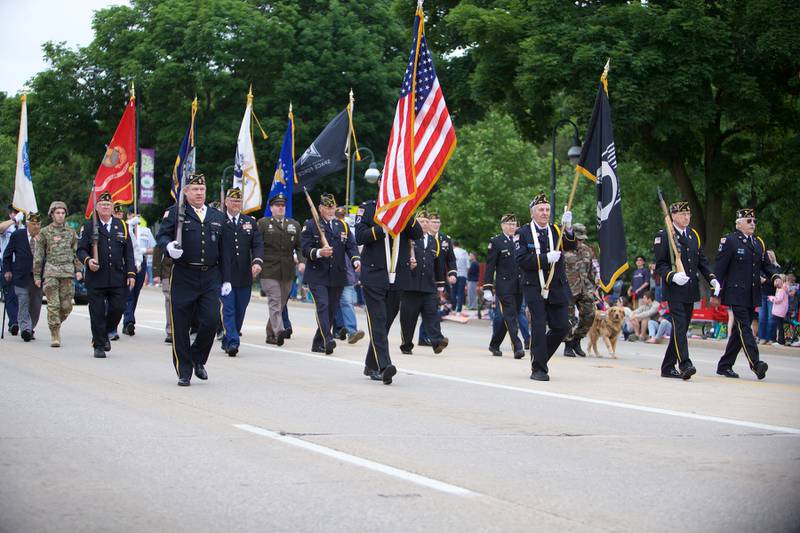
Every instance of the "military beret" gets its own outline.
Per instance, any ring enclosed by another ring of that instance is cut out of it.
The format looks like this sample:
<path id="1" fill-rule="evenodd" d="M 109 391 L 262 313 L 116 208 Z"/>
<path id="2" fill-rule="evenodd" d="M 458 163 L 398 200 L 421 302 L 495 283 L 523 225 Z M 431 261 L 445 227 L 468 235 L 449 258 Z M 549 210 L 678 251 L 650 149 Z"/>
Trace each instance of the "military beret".
<path id="1" fill-rule="evenodd" d="M 190 173 L 186 178 L 186 185 L 206 185 L 205 178 L 204 174 L 198 173 Z"/>
<path id="2" fill-rule="evenodd" d="M 41 215 L 37 212 L 29 212 L 26 216 L 26 220 L 29 222 L 37 223 L 41 222 Z"/>
<path id="3" fill-rule="evenodd" d="M 285 194 L 281 192 L 280 192 L 270 199 L 269 200 L 269 205 L 276 204 L 274 203 L 281 204 L 286 204 L 287 198 Z"/>
<path id="4" fill-rule="evenodd" d="M 573 232 L 576 239 L 587 239 L 587 231 L 585 225 L 580 223 L 576 223 L 572 225 L 573 229 Z"/>
<path id="5" fill-rule="evenodd" d="M 510 213 L 509 214 L 505 214 L 501 217 L 500 222 L 503 223 L 517 223 L 517 219 L 515 215 L 516 214 Z"/>
<path id="6" fill-rule="evenodd" d="M 320 205 L 327 207 L 336 207 L 337 205 L 335 197 L 332 193 L 323 193 L 320 197 Z"/>
<path id="7" fill-rule="evenodd" d="M 64 209 L 65 213 L 69 212 L 65 203 L 61 201 L 54 201 L 50 204 L 48 212 L 48 216 L 51 215 L 54 210 L 59 208 Z"/>
<path id="8" fill-rule="evenodd" d="M 743 208 L 736 211 L 736 219 L 751 218 L 755 218 L 755 210 L 752 208 Z"/>
<path id="9" fill-rule="evenodd" d="M 532 208 L 536 205 L 543 204 L 549 204 L 549 201 L 543 191 L 539 191 L 541 192 L 535 196 L 534 197 L 530 203 L 529 207 Z"/>
<path id="10" fill-rule="evenodd" d="M 103 192 L 97 196 L 97 202 L 112 202 L 112 197 L 110 193 L 111 192 L 105 191 Z"/>
<path id="11" fill-rule="evenodd" d="M 227 190 L 226 194 L 226 198 L 242 200 L 242 190 L 238 188 L 231 188 Z"/>
<path id="12" fill-rule="evenodd" d="M 689 203 L 684 201 L 679 201 L 681 202 L 676 202 L 670 205 L 670 213 L 674 214 L 677 213 L 691 213 Z"/>

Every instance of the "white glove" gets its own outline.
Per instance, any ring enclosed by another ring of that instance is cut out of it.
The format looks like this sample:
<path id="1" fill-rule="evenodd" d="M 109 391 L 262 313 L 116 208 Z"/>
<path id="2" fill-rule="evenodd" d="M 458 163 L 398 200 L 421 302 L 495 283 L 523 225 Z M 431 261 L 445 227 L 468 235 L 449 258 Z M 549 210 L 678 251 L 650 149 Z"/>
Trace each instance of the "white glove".
<path id="1" fill-rule="evenodd" d="M 132 218 L 126 221 L 129 226 L 135 226 L 139 224 L 140 220 L 138 216 L 136 216 Z"/>
<path id="2" fill-rule="evenodd" d="M 562 217 L 561 221 L 564 226 L 567 230 L 570 230 L 572 226 L 572 215 L 571 211 L 565 211 Z"/>
<path id="3" fill-rule="evenodd" d="M 677 272 L 679 273 L 675 273 L 672 277 L 672 282 L 680 286 L 682 286 L 688 283 L 690 278 L 689 277 L 689 276 L 682 272 Z"/>
<path id="4" fill-rule="evenodd" d="M 554 263 L 558 262 L 561 256 L 561 251 L 551 251 L 547 253 L 547 259 L 548 263 Z"/>
<path id="5" fill-rule="evenodd" d="M 222 284 L 221 289 L 221 294 L 222 296 L 226 296 L 230 294 L 232 290 L 232 286 L 230 282 L 226 282 Z"/>
<path id="6" fill-rule="evenodd" d="M 18 212 L 14 217 L 14 221 L 18 224 L 22 222 L 25 216 L 23 212 Z"/>
<path id="7" fill-rule="evenodd" d="M 718 280 L 714 279 L 712 279 L 710 283 L 711 286 L 714 290 L 714 295 L 715 297 L 719 296 L 721 290 L 721 286 Z"/>
<path id="8" fill-rule="evenodd" d="M 173 241 L 168 243 L 166 249 L 169 256 L 173 259 L 178 259 L 182 256 L 183 252 L 182 248 L 178 247 L 178 241 Z"/>
<path id="9" fill-rule="evenodd" d="M 494 297 L 491 290 L 487 289 L 483 291 L 484 299 L 486 301 L 491 303 L 494 299 Z"/>

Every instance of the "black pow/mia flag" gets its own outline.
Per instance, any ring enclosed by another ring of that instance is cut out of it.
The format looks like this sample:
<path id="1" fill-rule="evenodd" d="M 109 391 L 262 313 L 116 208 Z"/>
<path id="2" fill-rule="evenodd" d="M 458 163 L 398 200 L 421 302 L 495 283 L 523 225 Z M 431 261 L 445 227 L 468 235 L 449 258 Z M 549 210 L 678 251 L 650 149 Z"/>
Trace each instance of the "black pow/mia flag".
<path id="1" fill-rule="evenodd" d="M 347 164 L 347 143 L 350 131 L 347 108 L 334 117 L 302 155 L 296 164 L 295 173 L 297 184 L 294 188 L 294 193 L 301 193 L 304 188 L 311 190 L 315 183 L 321 178 L 328 175 L 346 168 Z"/>
<path id="2" fill-rule="evenodd" d="M 600 250 L 600 286 L 605 292 L 609 293 L 618 277 L 628 269 L 627 250 L 621 205 L 620 183 L 617 174 L 617 164 L 607 83 L 607 71 L 603 72 L 587 133 L 577 168 L 579 172 L 596 184 L 598 238 Z"/>

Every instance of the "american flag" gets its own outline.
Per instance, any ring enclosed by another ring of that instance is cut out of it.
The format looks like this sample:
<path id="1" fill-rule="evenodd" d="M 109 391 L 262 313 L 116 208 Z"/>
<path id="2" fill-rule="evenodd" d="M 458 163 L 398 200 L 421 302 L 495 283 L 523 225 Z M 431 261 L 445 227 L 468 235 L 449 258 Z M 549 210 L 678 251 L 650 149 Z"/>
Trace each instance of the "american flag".
<path id="1" fill-rule="evenodd" d="M 456 145 L 455 133 L 424 34 L 424 16 L 421 6 L 417 7 L 414 25 L 414 39 L 397 106 L 388 147 L 376 212 L 376 218 L 394 237 L 402 231 L 418 206 L 423 201 L 439 178 Z"/>

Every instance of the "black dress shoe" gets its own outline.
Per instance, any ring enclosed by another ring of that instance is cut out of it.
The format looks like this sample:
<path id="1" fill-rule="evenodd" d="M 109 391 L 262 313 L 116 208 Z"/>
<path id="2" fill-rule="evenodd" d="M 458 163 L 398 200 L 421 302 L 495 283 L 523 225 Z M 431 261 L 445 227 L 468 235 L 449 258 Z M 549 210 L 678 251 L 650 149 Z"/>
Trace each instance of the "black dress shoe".
<path id="1" fill-rule="evenodd" d="M 331 342 L 326 342 L 325 347 L 325 354 L 328 355 L 332 354 L 336 346 L 336 345 L 335 341 L 329 341 Z"/>
<path id="2" fill-rule="evenodd" d="M 130 336 L 134 336 L 135 334 L 135 325 L 132 323 L 128 323 L 123 326 L 123 333 Z"/>
<path id="3" fill-rule="evenodd" d="M 284 330 L 284 338 L 286 339 L 290 339 L 292 335 L 293 331 L 291 327 Z"/>
<path id="4" fill-rule="evenodd" d="M 190 386 L 190 379 L 188 378 L 180 378 L 178 381 L 178 386 L 186 387 Z"/>
<path id="5" fill-rule="evenodd" d="M 389 365 L 380 372 L 380 376 L 384 384 L 387 385 L 391 384 L 393 376 L 397 373 L 396 367 L 393 365 Z"/>
<path id="6" fill-rule="evenodd" d="M 285 331 L 282 331 L 278 332 L 275 338 L 275 344 L 278 346 L 283 346 L 285 337 Z"/>
<path id="7" fill-rule="evenodd" d="M 207 372 L 202 364 L 198 364 L 196 365 L 195 366 L 194 373 L 199 379 L 206 380 L 208 379 L 208 375 Z"/>
<path id="8" fill-rule="evenodd" d="M 403 354 L 411 355 L 412 354 L 413 346 L 411 347 L 405 347 L 401 346 L 400 349 Z"/>
<path id="9" fill-rule="evenodd" d="M 363 375 L 369 377 L 373 376 L 372 375 L 377 373 L 378 371 L 365 366 L 363 371 Z"/>
<path id="10" fill-rule="evenodd" d="M 340 328 L 336 336 L 337 336 L 338 339 L 343 341 L 347 339 L 347 329 L 343 327 L 344 328 Z"/>
<path id="11" fill-rule="evenodd" d="M 432 341 L 431 343 L 430 339 L 420 339 L 418 343 L 419 346 L 432 346 Z"/>
<path id="12" fill-rule="evenodd" d="M 266 339 L 266 343 L 269 344 L 277 344 L 277 338 L 273 336 L 267 336 Z"/>
<path id="13" fill-rule="evenodd" d="M 690 365 L 681 370 L 681 376 L 683 380 L 689 380 L 692 376 L 696 374 L 696 368 L 692 365 Z"/>
<path id="14" fill-rule="evenodd" d="M 525 357 L 526 353 L 524 349 L 519 349 L 514 352 L 514 359 L 521 359 Z"/>
<path id="15" fill-rule="evenodd" d="M 106 355 L 104 350 L 100 347 L 95 347 L 94 350 L 93 356 L 96 358 L 106 358 Z"/>
<path id="16" fill-rule="evenodd" d="M 111 350 L 111 344 L 109 340 L 107 339 L 104 344 L 103 349 L 103 350 L 107 352 Z"/>
<path id="17" fill-rule="evenodd" d="M 163 343 L 172 344 L 173 341 L 172 336 L 166 336 Z"/>
<path id="18" fill-rule="evenodd" d="M 524 341 L 524 348 L 527 350 L 529 350 L 531 345 L 531 339 L 530 337 Z"/>
<path id="19" fill-rule="evenodd" d="M 12 336 L 14 336 L 18 335 L 19 331 L 19 327 L 18 324 L 14 324 L 14 325 L 9 326 L 9 332 L 10 332 Z"/>
<path id="20" fill-rule="evenodd" d="M 573 352 L 580 357 L 587 357 L 586 353 L 582 350 L 581 345 L 579 340 L 573 342 Z"/>
<path id="21" fill-rule="evenodd" d="M 489 349 L 490 353 L 494 356 L 498 357 L 502 357 L 502 351 L 496 348 L 494 348 L 490 346 Z"/>
<path id="22" fill-rule="evenodd" d="M 109 335 L 109 339 L 112 341 L 116 341 L 120 338 L 118 333 L 112 333 L 110 334 Z"/>
<path id="23" fill-rule="evenodd" d="M 326 351 L 324 347 L 314 346 L 313 345 L 311 351 L 317 353 L 326 353 Z"/>
<path id="24" fill-rule="evenodd" d="M 759 380 L 765 379 L 764 378 L 768 369 L 768 364 L 763 361 L 759 361 L 754 366 L 753 370 Z"/>
<path id="25" fill-rule="evenodd" d="M 533 370 L 530 377 L 531 380 L 542 381 L 549 381 L 550 379 L 548 373 L 545 372 L 541 370 Z"/>
<path id="26" fill-rule="evenodd" d="M 238 353 L 239 350 L 238 347 L 229 347 L 226 351 L 229 357 L 235 357 Z"/>
<path id="27" fill-rule="evenodd" d="M 23 330 L 21 334 L 21 339 L 22 337 L 23 341 L 28 342 L 31 340 L 32 336 L 31 332 L 26 330 Z"/>
<path id="28" fill-rule="evenodd" d="M 682 379 L 683 376 L 681 372 L 674 368 L 672 368 L 667 372 L 662 371 L 661 373 L 661 377 L 670 378 L 675 378 Z"/>
<path id="29" fill-rule="evenodd" d="M 729 368 L 727 369 L 719 369 L 717 370 L 717 374 L 728 378 L 739 378 L 739 376 L 736 372 Z"/>
<path id="30" fill-rule="evenodd" d="M 434 345 L 433 346 L 433 350 L 435 354 L 439 354 L 440 353 L 447 347 L 449 343 L 449 339 L 446 337 L 442 337 L 442 338 L 439 342 Z"/>

